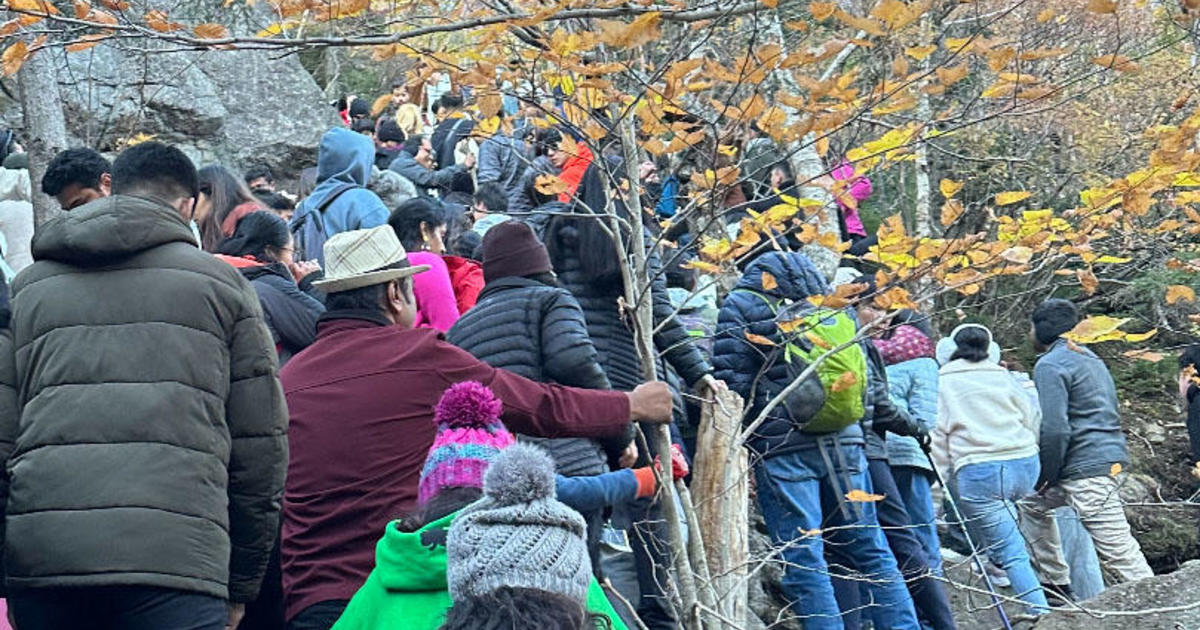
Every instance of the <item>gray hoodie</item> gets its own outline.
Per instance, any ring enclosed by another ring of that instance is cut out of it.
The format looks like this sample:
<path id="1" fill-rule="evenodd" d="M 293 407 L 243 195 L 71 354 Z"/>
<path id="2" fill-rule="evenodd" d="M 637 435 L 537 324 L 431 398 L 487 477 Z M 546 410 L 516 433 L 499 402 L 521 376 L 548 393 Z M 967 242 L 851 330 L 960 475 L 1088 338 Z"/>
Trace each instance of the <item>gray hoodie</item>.
<path id="1" fill-rule="evenodd" d="M 1038 483 L 1055 483 L 1063 479 L 1078 479 L 1109 474 L 1113 464 L 1128 464 L 1126 440 L 1120 422 L 1115 384 L 1104 363 L 1092 351 L 1080 346 L 1072 346 L 1060 338 L 1039 359 L 1033 372 L 1042 411 L 1040 438 L 1041 477 Z"/>

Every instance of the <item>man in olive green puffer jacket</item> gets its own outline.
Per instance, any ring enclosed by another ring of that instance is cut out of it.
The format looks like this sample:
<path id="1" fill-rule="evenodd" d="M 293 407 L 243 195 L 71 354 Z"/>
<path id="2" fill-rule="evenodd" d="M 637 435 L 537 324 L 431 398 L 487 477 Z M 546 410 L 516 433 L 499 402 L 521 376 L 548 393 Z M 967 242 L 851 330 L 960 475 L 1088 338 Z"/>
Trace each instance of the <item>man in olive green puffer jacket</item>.
<path id="1" fill-rule="evenodd" d="M 5 498 L 4 567 L 10 607 L 21 630 L 44 628 L 220 628 L 240 618 L 241 604 L 255 598 L 276 536 L 287 457 L 286 414 L 274 349 L 255 292 L 234 268 L 199 250 L 189 225 L 197 192 L 197 174 L 190 160 L 175 148 L 149 141 L 124 151 L 113 164 L 113 196 L 89 203 L 43 225 L 33 240 L 34 263 L 13 282 L 12 345 L 0 359 L 0 376 L 15 388 L 16 400 L 0 395 L 0 455 L 8 462 L 0 483 L 0 500 Z"/>

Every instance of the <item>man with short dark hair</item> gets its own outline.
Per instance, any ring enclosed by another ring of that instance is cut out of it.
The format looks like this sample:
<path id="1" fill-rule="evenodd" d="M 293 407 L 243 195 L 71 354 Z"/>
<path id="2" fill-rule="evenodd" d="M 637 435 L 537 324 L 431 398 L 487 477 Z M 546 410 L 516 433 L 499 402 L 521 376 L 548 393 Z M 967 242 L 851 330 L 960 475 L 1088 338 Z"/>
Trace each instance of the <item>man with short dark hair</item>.
<path id="1" fill-rule="evenodd" d="M 482 237 L 494 226 L 512 219 L 507 213 L 509 205 L 506 192 L 497 182 L 487 182 L 480 184 L 474 195 L 472 211 L 473 224 L 472 229 Z"/>
<path id="2" fill-rule="evenodd" d="M 327 293 L 327 311 L 319 322 L 316 342 L 288 362 L 282 373 L 290 416 L 289 433 L 292 448 L 284 505 L 282 556 L 286 613 L 290 630 L 325 630 L 332 626 L 375 565 L 375 544 L 390 519 L 413 512 L 419 477 L 435 433 L 432 409 L 444 391 L 456 382 L 477 381 L 491 388 L 504 405 L 502 420 L 510 430 L 540 437 L 609 437 L 626 435 L 631 420 L 664 423 L 671 420 L 671 394 L 662 382 L 641 385 L 632 392 L 584 390 L 540 383 L 491 367 L 448 343 L 436 329 L 414 328 L 417 304 L 412 292 L 412 276 L 430 268 L 412 265 L 393 229 L 385 227 L 336 234 L 325 243 L 325 278 L 314 285 Z"/>
<path id="3" fill-rule="evenodd" d="M 257 164 L 246 170 L 244 174 L 244 180 L 248 188 L 256 194 L 261 194 L 275 191 L 275 182 L 271 170 L 265 165 L 261 164 Z"/>
<path id="4" fill-rule="evenodd" d="M 0 476 L 0 498 L 5 504 L 4 565 L 10 610 L 21 630 L 93 627 L 220 630 L 239 623 L 245 603 L 256 598 L 276 534 L 287 458 L 286 414 L 274 346 L 255 291 L 236 269 L 199 250 L 189 227 L 198 190 L 197 170 L 181 150 L 147 141 L 125 150 L 112 165 L 112 196 L 93 201 L 43 225 L 32 242 L 35 261 L 13 285 L 11 331 L 17 352 L 0 356 L 12 368 L 0 370 L 19 395 L 0 409 L 0 458 L 10 464 Z"/>
<path id="5" fill-rule="evenodd" d="M 1042 414 L 1039 447 L 1041 467 L 1036 494 L 1022 503 L 1022 526 L 1047 590 L 1057 595 L 1071 596 L 1069 565 L 1065 562 L 1054 510 L 1066 504 L 1074 508 L 1091 538 L 1104 570 L 1122 583 L 1154 575 L 1132 534 L 1119 493 L 1121 468 L 1129 464 L 1127 446 L 1121 423 L 1116 388 L 1105 363 L 1090 350 L 1063 337 L 1081 320 L 1074 304 L 1064 299 L 1050 299 L 1037 306 L 1032 315 L 1033 348 L 1041 354 L 1033 372 Z"/>
<path id="6" fill-rule="evenodd" d="M 41 182 L 42 192 L 56 198 L 63 210 L 68 211 L 100 198 L 109 196 L 111 192 L 111 167 L 109 161 L 93 149 L 80 147 L 62 151 L 54 157 L 48 166 Z"/>

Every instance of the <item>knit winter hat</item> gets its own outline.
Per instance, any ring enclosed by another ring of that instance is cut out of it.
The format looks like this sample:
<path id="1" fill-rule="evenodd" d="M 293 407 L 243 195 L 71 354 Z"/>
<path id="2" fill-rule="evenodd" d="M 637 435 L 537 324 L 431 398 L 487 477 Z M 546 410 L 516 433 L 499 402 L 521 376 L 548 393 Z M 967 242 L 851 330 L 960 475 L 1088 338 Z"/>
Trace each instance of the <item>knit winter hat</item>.
<path id="1" fill-rule="evenodd" d="M 504 587 L 532 589 L 563 595 L 583 605 L 592 573 L 585 538 L 586 524 L 578 513 L 555 499 L 554 462 L 546 452 L 536 446 L 517 444 L 503 451 L 492 464 L 484 479 L 484 497 L 459 513 L 449 531 L 447 543 L 447 581 L 452 600 L 459 601 L 470 596 L 482 596 Z"/>
<path id="2" fill-rule="evenodd" d="M 906 324 L 896 327 L 888 339 L 875 339 L 874 342 L 886 366 L 893 365 L 924 357 L 933 358 L 935 354 L 935 345 L 933 341 L 915 326 Z"/>
<path id="3" fill-rule="evenodd" d="M 421 472 L 418 490 L 418 504 L 423 506 L 445 488 L 452 487 L 484 488 L 484 472 L 500 452 L 515 443 L 514 437 L 501 422 L 502 403 L 490 389 L 478 382 L 469 381 L 455 384 L 446 390 L 435 407 L 434 420 L 438 431 Z"/>
<path id="4" fill-rule="evenodd" d="M 1079 322 L 1079 314 L 1074 304 L 1064 299 L 1048 299 L 1039 305 L 1034 311 L 1031 318 L 1035 329 L 1035 336 L 1042 345 L 1049 346 L 1061 335 L 1073 329 Z"/>
<path id="5" fill-rule="evenodd" d="M 518 221 L 506 221 L 490 228 L 484 236 L 481 246 L 483 273 L 485 282 L 491 282 L 500 278 L 526 276 L 552 271 L 552 266 L 546 247 L 541 243 L 528 225 Z"/>

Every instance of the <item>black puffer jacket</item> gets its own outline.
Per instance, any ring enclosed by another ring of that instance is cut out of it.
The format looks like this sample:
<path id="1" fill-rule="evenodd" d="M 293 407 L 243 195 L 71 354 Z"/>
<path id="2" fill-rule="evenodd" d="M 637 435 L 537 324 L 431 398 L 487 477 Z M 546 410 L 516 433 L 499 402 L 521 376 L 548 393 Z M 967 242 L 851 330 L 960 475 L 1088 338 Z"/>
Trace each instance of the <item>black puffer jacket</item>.
<path id="1" fill-rule="evenodd" d="M 587 320 L 588 332 L 599 355 L 600 363 L 615 389 L 630 391 L 644 380 L 631 329 L 622 319 L 617 300 L 623 295 L 619 286 L 603 286 L 589 281 L 580 261 L 578 233 L 574 223 L 567 221 L 559 222 L 552 219 L 547 229 L 546 239 L 558 239 L 559 259 L 553 261 L 560 283 L 578 300 Z M 661 359 L 665 359 L 687 385 L 692 386 L 712 370 L 675 316 L 675 310 L 671 305 L 659 256 L 654 250 L 649 250 L 647 265 L 652 287 L 653 314 L 655 327 L 654 343 Z M 660 364 L 659 377 L 665 373 Z"/>
<path id="2" fill-rule="evenodd" d="M 588 336 L 583 314 L 577 302 L 567 291 L 526 278 L 508 277 L 487 283 L 475 306 L 461 317 L 447 333 L 447 340 L 494 367 L 504 369 L 535 381 L 589 389 L 610 389 L 609 381 L 597 361 L 597 354 Z M 571 476 L 593 475 L 608 472 L 607 460 L 617 458 L 633 437 L 631 431 L 623 438 L 602 442 L 578 438 L 559 439 L 523 438 L 541 444 L 551 452 L 560 474 Z"/>
<path id="3" fill-rule="evenodd" d="M 777 343 L 783 340 L 774 318 L 785 300 L 799 301 L 813 295 L 823 295 L 829 291 L 826 280 L 807 257 L 798 253 L 769 252 L 752 261 L 734 290 L 725 299 L 720 310 L 713 353 L 716 378 L 724 381 L 750 405 L 747 422 L 753 421 L 770 400 L 789 384 L 786 365 L 774 348 L 756 345 L 747 338 L 746 333 L 767 338 Z M 796 430 L 780 405 L 754 433 L 749 445 L 762 456 L 777 456 L 807 448 L 815 448 L 822 436 Z M 863 445 L 863 429 L 856 423 L 836 434 L 839 443 Z M 774 277 L 777 286 L 771 289 L 763 288 L 764 271 Z"/>
<path id="4" fill-rule="evenodd" d="M 15 442 L 4 473 L 8 488 L 4 566 L 9 588 L 138 585 L 188 591 L 240 602 L 252 600 L 257 592 L 275 539 L 287 462 L 287 412 L 277 373 L 275 352 L 256 293 L 234 268 L 197 249 L 191 230 L 172 207 L 153 200 L 118 195 L 92 202 L 42 226 L 32 242 L 35 261 L 13 283 L 12 349 L 0 362 L 0 376 L 16 387 L 20 415 L 10 398 L 0 397 L 0 446 Z"/>
<path id="5" fill-rule="evenodd" d="M 310 345 L 315 340 L 317 319 L 326 311 L 319 292 L 311 288 L 311 282 L 303 283 L 307 291 L 298 286 L 285 266 L 281 263 L 240 268 L 242 275 L 250 282 L 258 296 L 265 315 L 267 325 L 279 349 L 280 364 L 285 363 L 292 356 Z"/>

